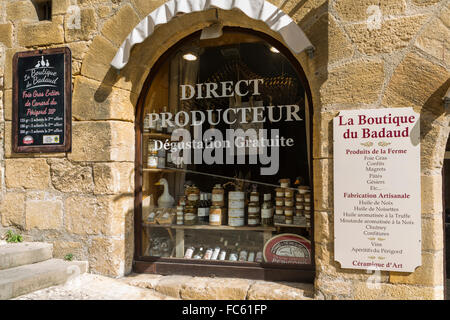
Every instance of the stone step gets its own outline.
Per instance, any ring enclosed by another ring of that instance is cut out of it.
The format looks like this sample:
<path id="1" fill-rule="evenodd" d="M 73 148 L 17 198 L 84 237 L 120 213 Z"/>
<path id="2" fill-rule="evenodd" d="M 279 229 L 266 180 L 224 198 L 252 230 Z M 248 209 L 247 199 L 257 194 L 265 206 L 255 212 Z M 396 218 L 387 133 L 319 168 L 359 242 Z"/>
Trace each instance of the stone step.
<path id="1" fill-rule="evenodd" d="M 39 262 L 51 259 L 52 257 L 53 245 L 48 243 L 36 242 L 25 242 L 21 243 L 11 243 L 0 245 L 0 270 L 3 270 L 20 266 Z"/>
<path id="2" fill-rule="evenodd" d="M 13 298 L 21 295 L 52 286 L 63 284 L 68 280 L 73 278 L 80 274 L 87 272 L 88 267 L 88 263 L 84 261 L 73 261 L 71 262 L 60 259 L 51 259 L 45 261 L 4 270 L 0 270 L 0 300 Z"/>

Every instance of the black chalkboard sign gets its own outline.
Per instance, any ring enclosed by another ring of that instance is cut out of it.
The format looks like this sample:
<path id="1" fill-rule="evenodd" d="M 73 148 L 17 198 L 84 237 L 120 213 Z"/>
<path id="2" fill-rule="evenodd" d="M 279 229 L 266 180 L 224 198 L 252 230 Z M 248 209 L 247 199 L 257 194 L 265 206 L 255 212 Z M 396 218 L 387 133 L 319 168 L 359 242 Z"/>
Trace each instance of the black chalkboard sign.
<path id="1" fill-rule="evenodd" d="M 16 53 L 13 59 L 13 130 L 12 139 L 13 151 L 20 153 L 67 152 L 71 150 L 71 55 L 69 47 L 57 48 Z"/>

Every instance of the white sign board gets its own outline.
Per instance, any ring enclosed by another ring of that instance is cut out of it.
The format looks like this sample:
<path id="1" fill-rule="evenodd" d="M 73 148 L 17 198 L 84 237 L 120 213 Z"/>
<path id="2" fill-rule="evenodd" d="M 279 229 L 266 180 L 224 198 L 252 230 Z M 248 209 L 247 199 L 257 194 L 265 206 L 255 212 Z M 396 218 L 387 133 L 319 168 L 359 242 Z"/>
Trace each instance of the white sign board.
<path id="1" fill-rule="evenodd" d="M 342 111 L 334 119 L 333 127 L 334 141 L 334 226 L 335 238 L 334 244 L 335 260 L 340 262 L 342 268 L 411 272 L 421 265 L 421 211 L 420 166 L 420 129 L 419 115 L 410 108 L 392 108 L 390 109 L 355 110 Z"/>

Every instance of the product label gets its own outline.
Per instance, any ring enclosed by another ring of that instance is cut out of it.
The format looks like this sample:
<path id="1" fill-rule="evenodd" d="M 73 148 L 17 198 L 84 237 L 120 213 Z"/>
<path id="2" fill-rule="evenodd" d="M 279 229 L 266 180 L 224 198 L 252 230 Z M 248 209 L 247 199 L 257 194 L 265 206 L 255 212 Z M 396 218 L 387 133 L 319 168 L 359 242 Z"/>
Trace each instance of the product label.
<path id="1" fill-rule="evenodd" d="M 193 253 L 193 249 L 192 248 L 188 248 L 186 251 L 184 258 L 188 259 L 192 258 Z"/>
<path id="2" fill-rule="evenodd" d="M 189 194 L 188 196 L 188 200 L 191 201 L 198 201 L 199 199 L 199 194 Z"/>
<path id="3" fill-rule="evenodd" d="M 260 222 L 260 220 L 256 218 L 252 218 L 254 219 L 248 219 L 248 224 L 251 225 L 258 225 Z"/>
<path id="4" fill-rule="evenodd" d="M 211 213 L 210 217 L 209 218 L 210 222 L 220 222 L 221 218 L 221 215 L 216 213 Z"/>
<path id="5" fill-rule="evenodd" d="M 220 252 L 219 259 L 220 260 L 222 261 L 226 259 L 226 252 L 227 251 L 223 250 Z"/>
<path id="6" fill-rule="evenodd" d="M 202 207 L 204 208 L 198 208 L 198 216 L 209 216 L 209 208 L 208 208 Z"/>
<path id="7" fill-rule="evenodd" d="M 259 200 L 259 196 L 250 196 L 250 202 L 258 202 Z"/>
<path id="8" fill-rule="evenodd" d="M 215 248 L 215 249 L 211 257 L 211 260 L 217 260 L 218 257 L 220 252 L 220 248 Z"/>
<path id="9" fill-rule="evenodd" d="M 229 209 L 244 209 L 245 205 L 245 204 L 244 200 L 229 200 L 228 205 Z"/>
<path id="10" fill-rule="evenodd" d="M 238 217 L 229 217 L 229 225 L 232 226 L 243 226 L 244 224 L 244 218 Z"/>
<path id="11" fill-rule="evenodd" d="M 204 257 L 205 260 L 210 260 L 213 252 L 211 248 L 211 250 L 209 249 L 208 249 L 205 254 Z"/>
<path id="12" fill-rule="evenodd" d="M 261 209 L 261 214 L 262 218 L 271 218 L 273 215 L 273 208 L 267 208 L 265 209 Z"/>
<path id="13" fill-rule="evenodd" d="M 258 210 L 261 208 L 257 207 L 248 207 L 248 212 L 251 213 L 257 213 L 261 210 Z"/>
<path id="14" fill-rule="evenodd" d="M 224 201 L 224 195 L 222 194 L 214 194 L 213 192 L 212 197 L 212 201 L 216 202 L 220 202 Z"/>

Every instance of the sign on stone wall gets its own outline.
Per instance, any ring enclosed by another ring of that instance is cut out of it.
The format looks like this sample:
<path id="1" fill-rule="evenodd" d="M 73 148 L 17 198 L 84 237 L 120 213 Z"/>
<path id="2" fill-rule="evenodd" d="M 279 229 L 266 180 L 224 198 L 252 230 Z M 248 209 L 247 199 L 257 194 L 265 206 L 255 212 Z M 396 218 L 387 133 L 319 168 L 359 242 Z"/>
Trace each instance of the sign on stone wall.
<path id="1" fill-rule="evenodd" d="M 69 48 L 53 48 L 55 49 L 29 51 L 16 53 L 13 59 L 13 108 L 12 139 L 13 151 L 30 153 L 39 152 L 66 152 L 71 150 L 71 53 Z"/>
<path id="2" fill-rule="evenodd" d="M 419 115 L 410 108 L 391 108 L 389 109 L 355 110 L 341 111 L 334 121 L 334 206 L 335 260 L 340 262 L 342 268 L 411 272 L 421 265 L 421 222 L 420 165 L 420 129 Z"/>

